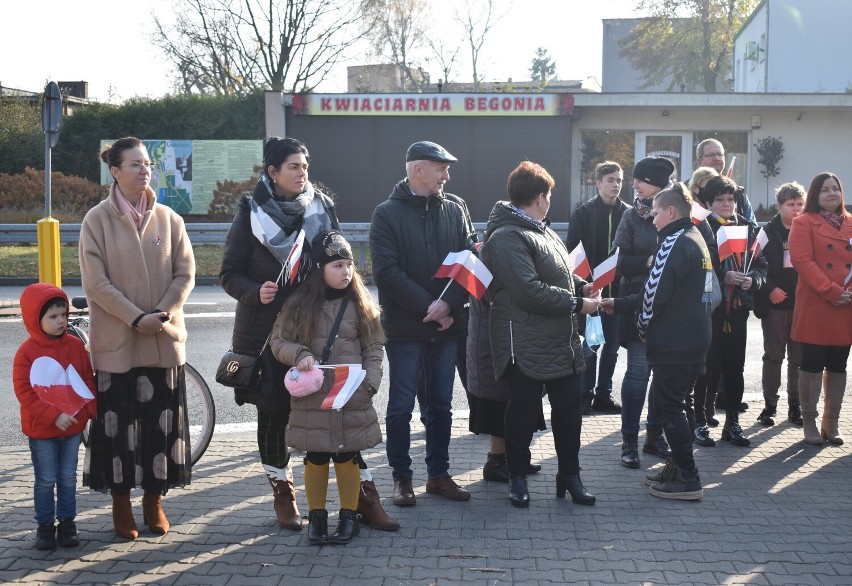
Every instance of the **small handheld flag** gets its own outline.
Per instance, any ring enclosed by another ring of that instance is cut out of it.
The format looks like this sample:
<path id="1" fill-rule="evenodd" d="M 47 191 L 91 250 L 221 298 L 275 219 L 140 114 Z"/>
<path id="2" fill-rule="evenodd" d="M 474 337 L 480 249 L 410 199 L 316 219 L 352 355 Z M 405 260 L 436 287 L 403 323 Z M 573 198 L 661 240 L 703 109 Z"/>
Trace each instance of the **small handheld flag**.
<path id="1" fill-rule="evenodd" d="M 619 253 L 619 248 L 616 248 L 615 253 L 599 264 L 594 270 L 593 291 L 599 291 L 613 282 L 615 278 Z"/>
<path id="2" fill-rule="evenodd" d="M 366 377 L 366 372 L 360 364 L 344 364 L 342 365 L 317 365 L 322 369 L 334 369 L 334 383 L 331 389 L 321 404 L 321 410 L 341 409 L 345 405 Z"/>
<path id="3" fill-rule="evenodd" d="M 290 285 L 294 282 L 299 270 L 301 258 L 305 237 L 305 230 L 301 229 L 295 241 L 287 260 L 286 266 L 289 266 L 289 274 L 288 281 Z"/>
<path id="4" fill-rule="evenodd" d="M 449 253 L 435 274 L 433 278 L 450 278 L 451 280 L 444 289 L 438 299 L 442 297 L 453 280 L 461 285 L 472 295 L 480 300 L 494 277 L 484 264 L 469 250 L 459 252 Z"/>
<path id="5" fill-rule="evenodd" d="M 747 248 L 748 230 L 748 226 L 721 226 L 717 232 L 717 240 L 720 262 L 724 260 L 729 256 L 735 253 L 745 253 Z"/>
<path id="6" fill-rule="evenodd" d="M 708 217 L 711 213 L 711 211 L 703 207 L 699 204 L 693 200 L 692 206 L 691 217 L 694 224 L 698 225 Z"/>
<path id="7" fill-rule="evenodd" d="M 591 269 L 582 241 L 580 241 L 574 249 L 569 254 L 569 259 L 573 268 L 573 273 L 584 280 L 588 278 L 591 273 Z"/>
<path id="8" fill-rule="evenodd" d="M 761 227 L 750 249 L 751 256 L 744 272 L 748 273 L 751 265 L 755 258 L 757 258 L 762 252 L 768 242 L 768 236 L 763 227 Z"/>

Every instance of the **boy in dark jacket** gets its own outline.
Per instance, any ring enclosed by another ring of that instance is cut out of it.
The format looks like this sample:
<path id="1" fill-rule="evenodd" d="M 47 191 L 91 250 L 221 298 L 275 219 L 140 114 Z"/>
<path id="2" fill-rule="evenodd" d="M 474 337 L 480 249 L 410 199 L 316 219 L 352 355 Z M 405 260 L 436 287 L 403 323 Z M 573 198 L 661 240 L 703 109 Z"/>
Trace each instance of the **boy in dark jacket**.
<path id="1" fill-rule="evenodd" d="M 579 206 L 573 214 L 569 223 L 566 244 L 569 253 L 581 242 L 591 267 L 597 266 L 609 256 L 618 225 L 624 212 L 629 208 L 619 197 L 623 181 L 623 170 L 617 162 L 606 161 L 597 165 L 595 169 L 597 196 Z M 616 364 L 619 345 L 619 315 L 601 315 L 601 323 L 605 342 L 595 352 L 584 342 L 583 348 L 586 370 L 583 375 L 583 398 L 582 411 L 584 415 L 596 412 L 621 414 L 621 405 L 612 399 L 612 379 Z M 602 298 L 618 297 L 618 281 L 616 280 L 601 292 Z"/>
<path id="2" fill-rule="evenodd" d="M 761 319 L 764 343 L 762 383 L 765 406 L 757 421 L 766 426 L 774 426 L 781 381 L 781 370 L 786 350 L 787 362 L 787 382 L 788 418 L 793 424 L 802 426 L 802 419 L 798 393 L 798 371 L 801 360 L 801 344 L 790 339 L 792 320 L 798 276 L 791 262 L 787 242 L 793 219 L 803 212 L 806 194 L 803 186 L 795 182 L 782 184 L 776 192 L 777 207 L 780 212 L 763 228 L 769 240 L 762 252 L 768 264 L 768 273 L 765 287 L 755 296 L 755 315 Z"/>
<path id="3" fill-rule="evenodd" d="M 14 358 L 13 386 L 20 405 L 22 431 L 28 437 L 35 477 L 34 488 L 35 517 L 38 524 L 36 549 L 55 549 L 57 543 L 55 519 L 59 519 L 58 532 L 59 544 L 69 548 L 80 544 L 74 519 L 76 515 L 76 475 L 81 434 L 88 420 L 97 416 L 94 395 L 94 374 L 88 354 L 81 340 L 67 333 L 68 299 L 62 290 L 49 283 L 37 283 L 24 289 L 20 301 L 23 321 L 30 335 L 20 346 Z"/>
<path id="4" fill-rule="evenodd" d="M 650 274 L 641 292 L 626 298 L 604 301 L 604 307 L 623 309 L 626 304 L 636 307 L 638 312 L 636 322 L 639 335 L 646 345 L 646 354 L 653 373 L 652 388 L 655 398 L 654 406 L 671 450 L 671 455 L 661 473 L 646 477 L 652 495 L 665 499 L 698 500 L 704 495 L 693 455 L 691 432 L 685 411 L 687 398 L 704 366 L 711 339 L 712 259 L 703 237 L 691 220 L 692 197 L 685 185 L 678 183 L 656 195 L 652 210 L 654 225 L 658 232 L 660 245 L 653 259 Z"/>

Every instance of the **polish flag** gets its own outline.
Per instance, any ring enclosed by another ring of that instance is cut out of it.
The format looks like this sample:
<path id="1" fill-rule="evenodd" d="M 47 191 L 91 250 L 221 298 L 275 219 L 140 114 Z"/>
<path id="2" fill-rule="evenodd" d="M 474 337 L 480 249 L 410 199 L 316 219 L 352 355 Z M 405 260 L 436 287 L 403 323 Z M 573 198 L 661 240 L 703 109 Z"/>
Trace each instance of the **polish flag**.
<path id="1" fill-rule="evenodd" d="M 305 233 L 304 229 L 301 229 L 288 256 L 286 266 L 289 266 L 289 284 L 292 284 L 295 280 L 299 270 L 302 253 L 305 237 Z"/>
<path id="2" fill-rule="evenodd" d="M 717 232 L 717 241 L 720 261 L 727 259 L 727 257 L 735 253 L 745 253 L 747 248 L 748 230 L 748 226 L 721 226 Z"/>
<path id="3" fill-rule="evenodd" d="M 692 206 L 691 217 L 694 224 L 698 225 L 708 217 L 711 213 L 711 211 L 703 207 L 699 204 L 693 200 Z"/>
<path id="4" fill-rule="evenodd" d="M 457 282 L 464 287 L 467 291 L 478 299 L 481 299 L 492 280 L 493 276 L 484 264 L 469 250 L 449 253 L 434 276 L 436 278 L 449 278 Z"/>
<path id="5" fill-rule="evenodd" d="M 321 409 L 325 410 L 340 409 L 345 405 L 364 380 L 367 373 L 360 364 L 344 364 L 342 365 L 319 365 L 319 368 L 334 368 L 334 383 L 331 389 L 321 404 Z"/>
<path id="6" fill-rule="evenodd" d="M 594 269 L 593 291 L 599 291 L 613 282 L 615 278 L 619 253 L 619 248 L 616 248 L 614 254 L 607 258 Z"/>
<path id="7" fill-rule="evenodd" d="M 591 274 L 591 269 L 582 241 L 580 241 L 576 247 L 569 253 L 569 259 L 573 268 L 573 273 L 584 280 Z"/>
<path id="8" fill-rule="evenodd" d="M 763 227 L 761 227 L 750 249 L 751 257 L 745 271 L 747 273 L 753 260 L 760 255 L 768 242 L 768 236 Z"/>
<path id="9" fill-rule="evenodd" d="M 730 162 L 729 166 L 725 175 L 730 179 L 733 175 L 734 168 L 736 161 L 736 156 L 732 156 Z"/>

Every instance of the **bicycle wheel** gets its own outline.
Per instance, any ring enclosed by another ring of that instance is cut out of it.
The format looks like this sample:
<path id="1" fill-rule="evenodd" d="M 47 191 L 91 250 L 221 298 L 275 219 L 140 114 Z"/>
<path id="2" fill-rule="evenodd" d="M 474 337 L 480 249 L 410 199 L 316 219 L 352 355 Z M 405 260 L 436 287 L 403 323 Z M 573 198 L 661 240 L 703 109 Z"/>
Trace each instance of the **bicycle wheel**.
<path id="1" fill-rule="evenodd" d="M 187 411 L 189 422 L 191 457 L 191 462 L 194 466 L 205 452 L 211 440 L 215 425 L 215 407 L 212 394 L 206 382 L 196 369 L 188 363 L 184 365 L 186 388 L 186 395 Z"/>

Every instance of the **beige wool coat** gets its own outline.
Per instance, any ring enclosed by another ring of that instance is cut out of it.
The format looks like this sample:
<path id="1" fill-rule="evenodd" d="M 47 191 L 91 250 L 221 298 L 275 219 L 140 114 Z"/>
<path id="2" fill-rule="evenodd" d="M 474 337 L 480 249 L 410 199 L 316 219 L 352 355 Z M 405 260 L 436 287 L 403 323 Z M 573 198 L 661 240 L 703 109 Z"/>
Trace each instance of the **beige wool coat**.
<path id="1" fill-rule="evenodd" d="M 120 212 L 113 183 L 107 198 L 87 213 L 81 226 L 79 256 L 82 284 L 89 303 L 91 352 L 95 369 L 121 374 L 139 366 L 174 367 L 185 363 L 185 343 L 187 335 L 182 307 L 194 286 L 195 276 L 195 259 L 182 218 L 168 207 L 157 203 L 153 190 L 149 187 L 145 195 L 149 201 L 140 233 L 130 216 Z M 156 310 L 171 312 L 171 319 L 157 335 L 143 334 L 131 326 L 140 314 Z"/>
<path id="2" fill-rule="evenodd" d="M 331 349 L 328 364 L 360 364 L 366 371 L 365 379 L 344 407 L 338 410 L 322 410 L 321 405 L 334 383 L 333 371 L 326 370 L 323 386 L 318 392 L 304 397 L 290 397 L 291 409 L 286 436 L 287 444 L 292 448 L 303 451 L 337 453 L 361 451 L 381 443 L 382 437 L 377 414 L 372 404 L 372 399 L 380 385 L 384 352 L 382 346 L 366 347 L 361 343 L 357 311 L 351 299 L 345 311 L 336 340 Z M 343 299 L 328 300 L 323 306 L 319 332 L 309 347 L 292 341 L 292 321 L 279 315 L 273 328 L 270 346 L 275 357 L 290 367 L 311 354 L 318 363 Z"/>

